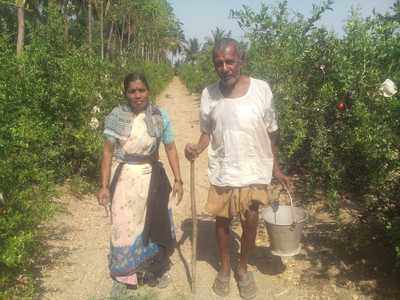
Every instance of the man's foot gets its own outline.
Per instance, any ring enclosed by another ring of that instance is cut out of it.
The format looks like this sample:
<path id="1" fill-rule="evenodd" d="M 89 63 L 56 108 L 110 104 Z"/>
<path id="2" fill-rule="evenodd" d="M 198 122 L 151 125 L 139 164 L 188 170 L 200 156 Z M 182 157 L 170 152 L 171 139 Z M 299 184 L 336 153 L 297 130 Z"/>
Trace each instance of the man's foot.
<path id="1" fill-rule="evenodd" d="M 212 288 L 215 294 L 222 297 L 229 295 L 230 289 L 230 274 L 228 275 L 223 275 L 219 273 L 218 273 L 214 281 Z"/>
<path id="2" fill-rule="evenodd" d="M 255 298 L 257 294 L 257 288 L 255 282 L 254 277 L 252 273 L 247 271 L 248 272 L 242 273 L 244 272 L 238 272 L 237 277 L 237 281 L 240 295 L 242 299 L 249 300 Z"/>

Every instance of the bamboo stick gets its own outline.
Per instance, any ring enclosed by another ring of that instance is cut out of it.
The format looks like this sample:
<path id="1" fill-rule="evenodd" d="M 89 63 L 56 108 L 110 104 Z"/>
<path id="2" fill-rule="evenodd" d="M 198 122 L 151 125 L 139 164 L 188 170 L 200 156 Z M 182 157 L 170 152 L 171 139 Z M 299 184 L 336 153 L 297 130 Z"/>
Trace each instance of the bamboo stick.
<path id="1" fill-rule="evenodd" d="M 197 219 L 196 210 L 195 187 L 195 164 L 193 159 L 190 164 L 190 192 L 191 200 L 192 222 L 192 270 L 191 283 L 192 293 L 195 294 L 196 292 L 196 279 L 197 275 L 196 271 L 197 255 Z"/>

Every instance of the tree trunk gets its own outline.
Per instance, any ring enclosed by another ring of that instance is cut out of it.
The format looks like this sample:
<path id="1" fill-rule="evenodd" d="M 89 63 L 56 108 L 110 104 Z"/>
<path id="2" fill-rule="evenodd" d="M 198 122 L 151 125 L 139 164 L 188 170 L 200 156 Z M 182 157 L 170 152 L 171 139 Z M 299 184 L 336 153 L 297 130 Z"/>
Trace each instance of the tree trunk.
<path id="1" fill-rule="evenodd" d="M 67 5 L 66 1 L 62 0 L 60 0 L 59 5 L 59 10 L 62 14 L 63 18 L 63 32 L 64 42 L 65 46 L 68 46 L 69 34 L 69 27 L 68 14 Z"/>
<path id="2" fill-rule="evenodd" d="M 109 33 L 108 37 L 107 48 L 107 54 L 110 59 L 111 57 L 111 45 L 113 32 L 114 26 L 114 21 L 112 21 L 111 24 Z"/>
<path id="3" fill-rule="evenodd" d="M 88 39 L 89 47 L 91 50 L 92 44 L 92 5 L 91 0 L 88 0 Z"/>
<path id="4" fill-rule="evenodd" d="M 63 15 L 64 21 L 64 39 L 65 45 L 68 45 L 69 37 L 69 25 L 68 16 L 65 10 L 64 12 L 64 17 Z"/>
<path id="5" fill-rule="evenodd" d="M 18 28 L 18 32 L 17 39 L 16 52 L 17 56 L 19 56 L 23 53 L 24 41 L 25 28 L 24 17 L 24 2 L 26 1 L 22 1 L 22 3 L 18 3 L 17 1 L 17 8 Z"/>
<path id="6" fill-rule="evenodd" d="M 123 50 L 123 45 L 124 33 L 125 21 L 125 17 L 124 15 L 122 22 L 121 30 L 120 35 L 120 53 L 122 56 Z"/>
<path id="7" fill-rule="evenodd" d="M 131 24 L 131 20 L 129 15 L 128 20 L 128 29 L 127 44 L 127 48 L 129 49 L 131 37 L 132 29 Z"/>
<path id="8" fill-rule="evenodd" d="M 107 16 L 110 6 L 110 0 L 108 0 L 106 4 L 104 15 Z"/>
<path id="9" fill-rule="evenodd" d="M 101 49 L 101 58 L 103 61 L 104 57 L 104 23 L 104 19 L 103 4 L 103 0 L 101 0 L 100 3 L 100 25 Z"/>

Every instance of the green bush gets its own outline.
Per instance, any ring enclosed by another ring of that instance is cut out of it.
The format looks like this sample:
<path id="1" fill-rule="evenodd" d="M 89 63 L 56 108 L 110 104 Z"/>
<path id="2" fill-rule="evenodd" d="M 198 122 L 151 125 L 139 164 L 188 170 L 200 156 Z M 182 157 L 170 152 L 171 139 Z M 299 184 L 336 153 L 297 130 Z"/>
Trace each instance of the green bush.
<path id="1" fill-rule="evenodd" d="M 79 49 L 60 50 L 59 39 L 63 35 L 51 26 L 41 27 L 22 57 L 16 59 L 14 43 L 0 37 L 0 180 L 1 184 L 0 213 L 0 290 L 4 291 L 0 296 L 11 297 L 18 276 L 31 276 L 30 271 L 41 248 L 37 238 L 38 226 L 51 215 L 52 207 L 49 200 L 53 193 L 54 184 L 63 182 L 66 178 L 78 176 L 92 183 L 97 181 L 102 143 L 102 122 L 106 114 L 119 102 L 124 101 L 121 94 L 122 80 L 126 73 L 136 70 L 143 70 L 148 77 L 154 95 L 160 92 L 172 77 L 172 68 L 167 64 L 159 64 L 129 61 L 122 69 L 118 63 L 112 64 L 90 55 Z"/>

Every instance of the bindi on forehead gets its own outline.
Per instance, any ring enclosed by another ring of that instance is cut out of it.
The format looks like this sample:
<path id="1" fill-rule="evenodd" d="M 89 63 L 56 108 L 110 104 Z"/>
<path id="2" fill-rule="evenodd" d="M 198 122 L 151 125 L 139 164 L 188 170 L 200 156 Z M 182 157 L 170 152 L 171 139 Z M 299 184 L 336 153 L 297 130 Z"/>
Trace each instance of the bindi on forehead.
<path id="1" fill-rule="evenodd" d="M 146 87 L 146 86 L 142 81 L 138 80 L 130 82 L 128 86 L 131 87 Z"/>

